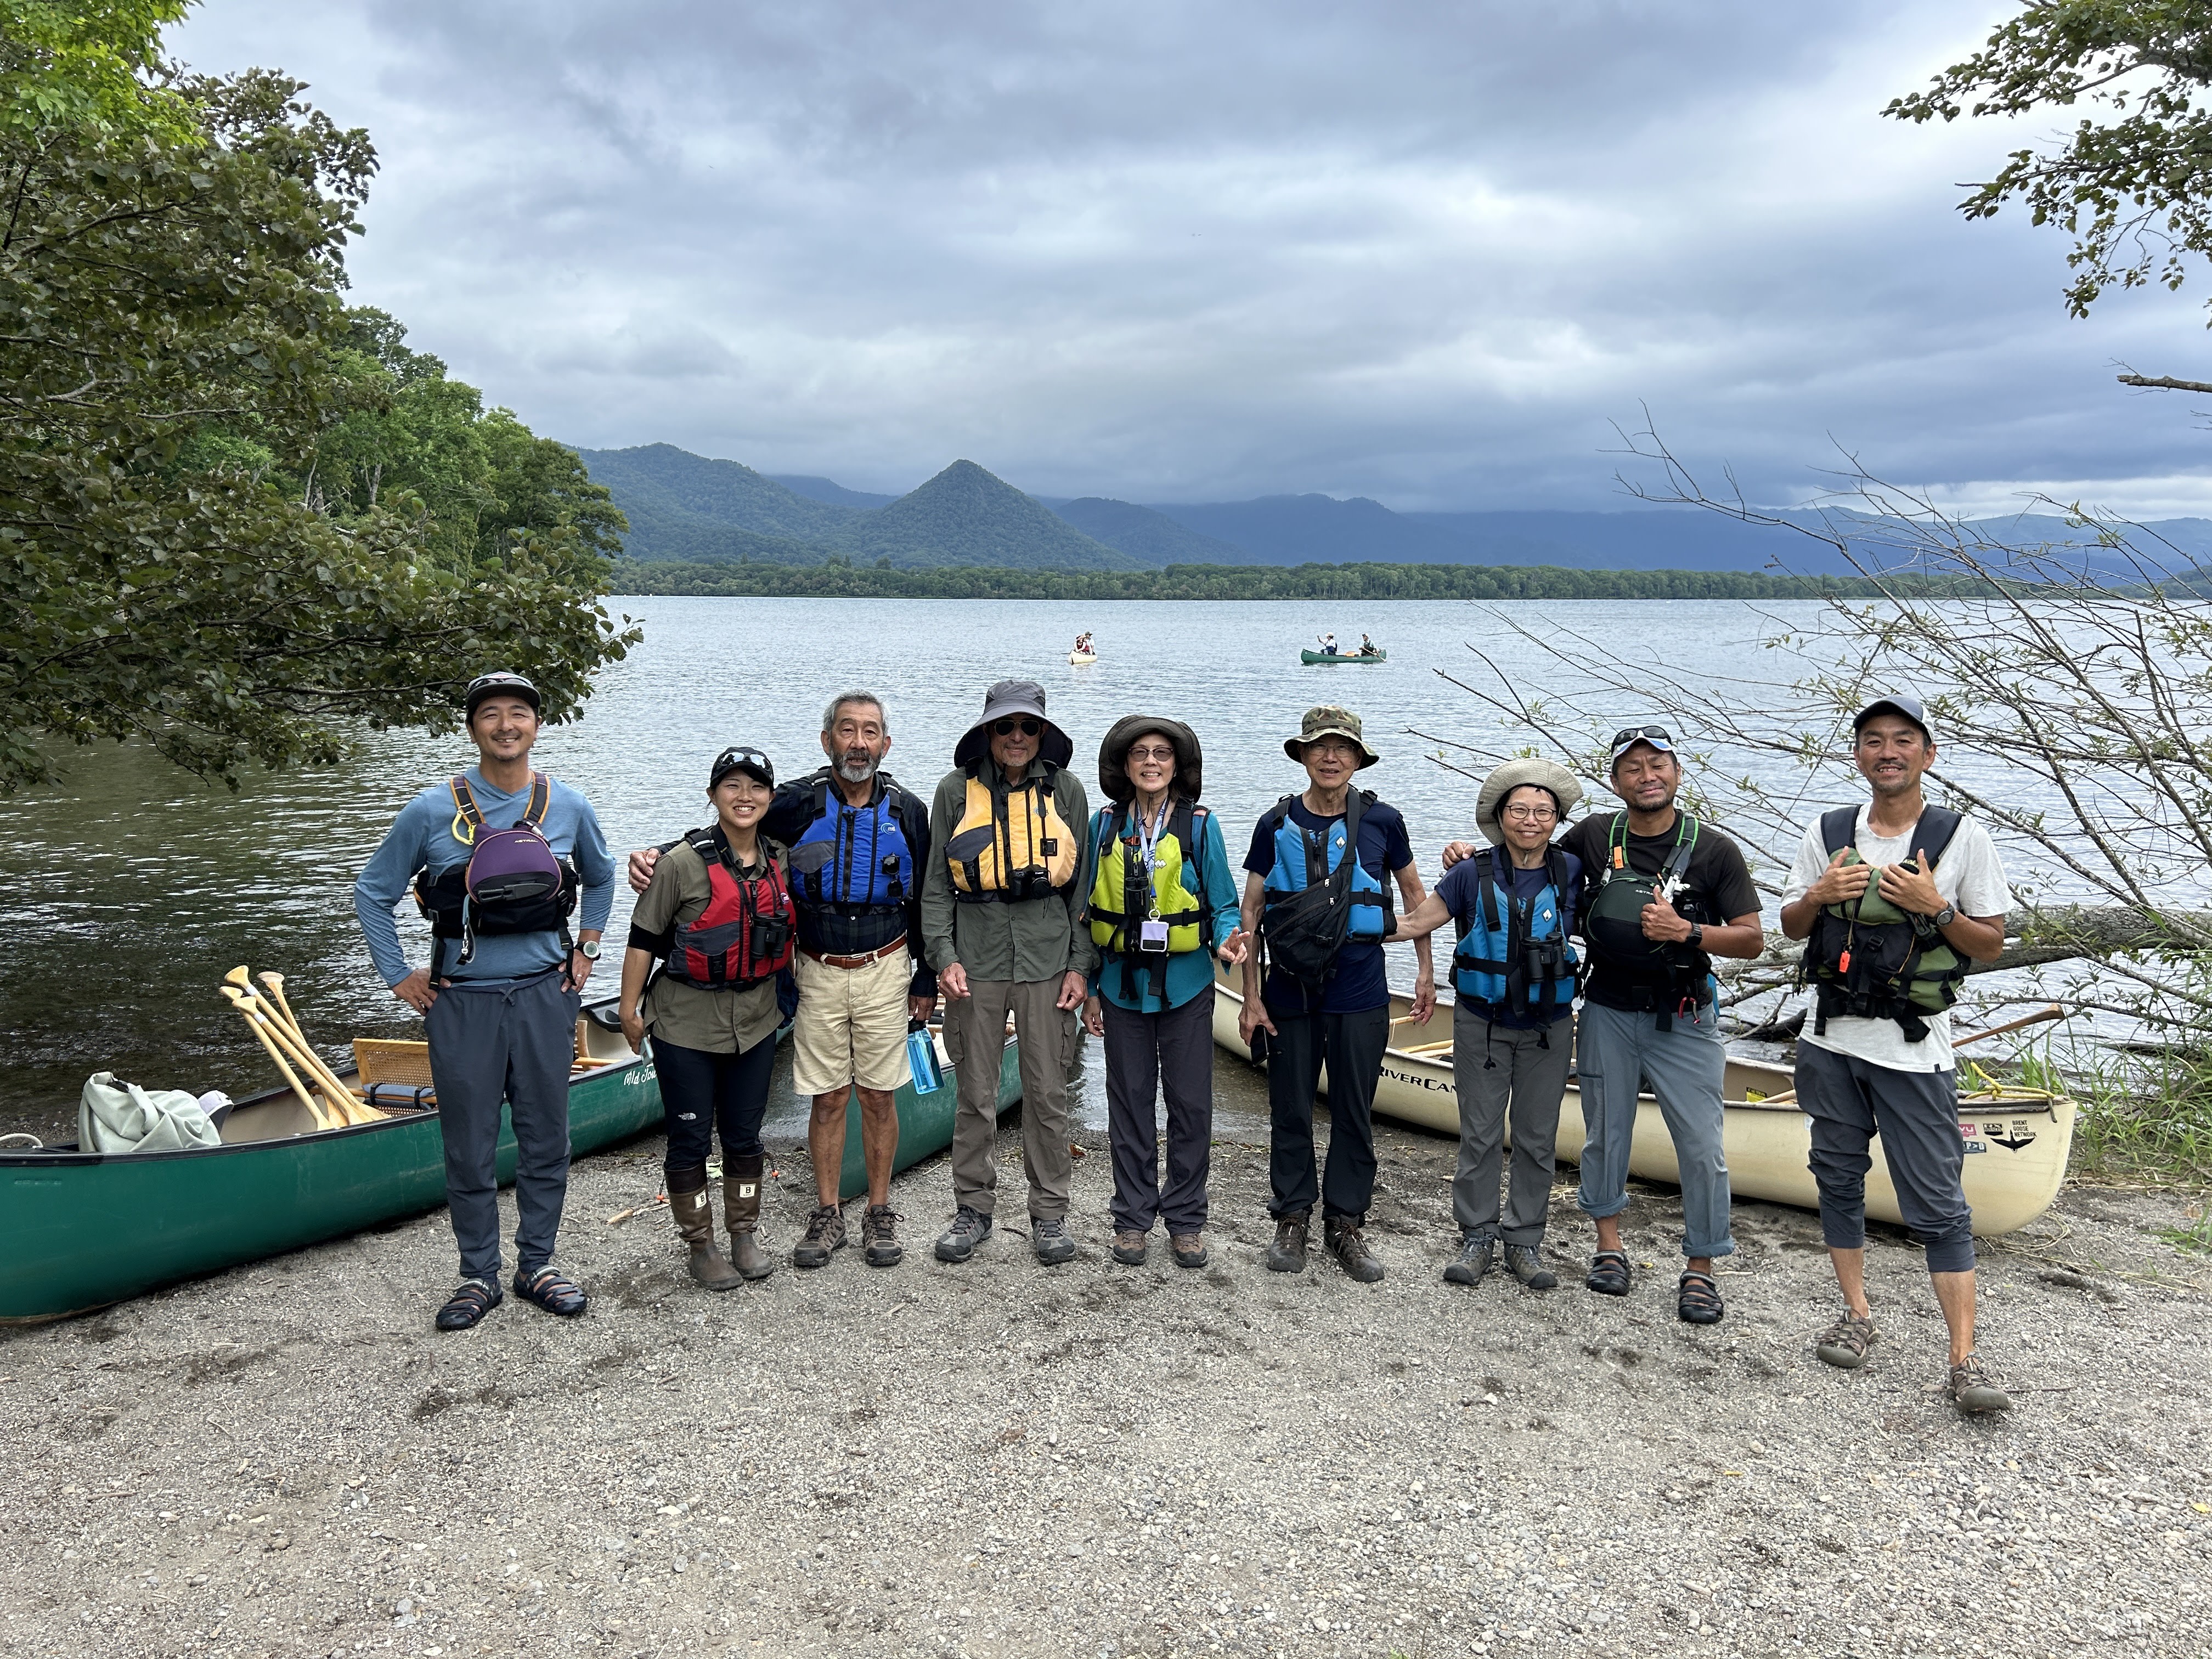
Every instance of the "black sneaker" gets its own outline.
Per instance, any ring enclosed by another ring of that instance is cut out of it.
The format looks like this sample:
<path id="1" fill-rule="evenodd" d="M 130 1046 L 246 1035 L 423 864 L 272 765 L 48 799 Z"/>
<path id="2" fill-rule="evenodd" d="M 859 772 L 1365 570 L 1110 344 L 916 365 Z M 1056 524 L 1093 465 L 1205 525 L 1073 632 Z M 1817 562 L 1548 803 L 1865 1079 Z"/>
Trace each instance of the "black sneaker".
<path id="1" fill-rule="evenodd" d="M 844 1248 L 848 1241 L 841 1206 L 833 1204 L 818 1206 L 811 1215 L 804 1238 L 793 1249 L 793 1265 L 799 1268 L 816 1268 L 828 1265 L 835 1250 Z"/>
<path id="2" fill-rule="evenodd" d="M 1492 1267 L 1494 1258 L 1494 1240 L 1486 1237 L 1464 1238 L 1459 1251 L 1451 1263 L 1443 1269 L 1443 1277 L 1446 1282 L 1470 1286 L 1479 1284 Z"/>
<path id="3" fill-rule="evenodd" d="M 990 1217 L 963 1205 L 959 1207 L 952 1224 L 935 1243 L 934 1254 L 938 1260 L 947 1262 L 963 1262 L 969 1259 L 975 1249 L 989 1234 L 993 1224 Z"/>
<path id="4" fill-rule="evenodd" d="M 1058 1265 L 1073 1258 L 1077 1252 L 1076 1243 L 1068 1234 L 1063 1218 L 1045 1219 L 1032 1216 L 1030 1219 L 1030 1236 L 1033 1252 L 1040 1264 Z"/>

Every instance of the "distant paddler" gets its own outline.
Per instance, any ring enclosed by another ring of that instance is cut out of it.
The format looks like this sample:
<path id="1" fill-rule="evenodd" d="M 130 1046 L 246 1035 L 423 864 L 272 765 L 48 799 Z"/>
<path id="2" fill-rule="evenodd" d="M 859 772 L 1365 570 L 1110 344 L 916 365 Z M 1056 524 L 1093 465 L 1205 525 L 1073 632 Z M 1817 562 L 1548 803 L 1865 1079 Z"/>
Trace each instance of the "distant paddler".
<path id="1" fill-rule="evenodd" d="M 356 882 L 356 908 L 376 967 L 398 998 L 423 1014 L 444 1146 L 450 1217 L 459 1250 L 461 1282 L 436 1316 L 440 1329 L 469 1329 L 501 1300 L 496 1158 L 503 1103 L 509 1106 L 517 1144 L 515 1292 L 556 1316 L 578 1316 L 588 1305 L 584 1291 L 551 1264 L 567 1186 L 569 1152 L 568 1094 L 581 988 L 592 973 L 611 903 L 614 870 L 593 809 L 574 788 L 532 769 L 530 755 L 540 729 L 541 695 L 527 678 L 496 672 L 470 681 L 463 698 L 467 732 L 479 752 L 478 764 L 410 799 Z M 430 965 L 411 970 L 401 948 L 392 910 L 412 888 L 434 933 Z M 571 939 L 568 924 L 581 890 L 581 926 Z"/>
<path id="2" fill-rule="evenodd" d="M 1357 654 L 1363 656 L 1375 656 L 1381 654 L 1381 649 L 1372 640 L 1370 635 L 1363 632 L 1361 646 Z"/>
<path id="3" fill-rule="evenodd" d="M 1318 641 L 1323 653 L 1333 656 L 1339 654 L 1336 637 L 1332 630 L 1317 635 Z"/>
<path id="4" fill-rule="evenodd" d="M 1449 869 L 1433 893 L 1398 921 L 1395 938 L 1420 938 L 1451 921 L 1460 938 L 1452 959 L 1454 1071 L 1461 1133 L 1452 1205 L 1462 1237 L 1458 1253 L 1443 1273 L 1448 1282 L 1474 1285 L 1489 1273 L 1501 1237 L 1508 1271 L 1528 1289 L 1548 1290 L 1558 1283 L 1540 1259 L 1555 1164 L 1557 1126 L 1573 1056 L 1572 1004 L 1577 989 L 1577 959 L 1570 938 L 1583 871 L 1580 860 L 1551 841 L 1583 793 L 1568 770 L 1542 759 L 1518 759 L 1496 768 L 1480 787 L 1475 806 L 1477 829 L 1490 846 Z M 1501 1223 L 1499 1185 L 1509 1114 L 1511 1146 L 1509 1193 Z"/>
<path id="5" fill-rule="evenodd" d="M 1244 960 L 1247 938 L 1239 926 L 1237 890 L 1218 819 L 1201 804 L 1202 756 L 1196 735 L 1182 721 L 1138 714 L 1116 721 L 1100 746 L 1097 776 L 1108 801 L 1088 826 L 1095 872 L 1076 945 L 1089 981 L 1085 1024 L 1103 1041 L 1113 1174 L 1114 1259 L 1128 1266 L 1144 1263 L 1153 1224 L 1164 1222 L 1177 1266 L 1205 1267 L 1212 1098 L 1214 959 L 1233 967 Z M 1158 1099 L 1166 1101 L 1165 1181 L 1161 1178 Z"/>

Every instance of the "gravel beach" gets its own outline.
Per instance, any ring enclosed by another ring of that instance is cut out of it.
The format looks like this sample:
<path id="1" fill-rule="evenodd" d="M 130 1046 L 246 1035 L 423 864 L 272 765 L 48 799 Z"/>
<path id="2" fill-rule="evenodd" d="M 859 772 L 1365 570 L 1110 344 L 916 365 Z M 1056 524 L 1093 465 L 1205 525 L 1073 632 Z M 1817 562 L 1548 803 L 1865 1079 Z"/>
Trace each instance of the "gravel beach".
<path id="1" fill-rule="evenodd" d="M 576 1165 L 561 1258 L 595 1293 L 589 1316 L 564 1324 L 511 1297 L 477 1333 L 441 1337 L 429 1321 L 453 1269 L 444 1212 L 0 1339 L 0 1425 L 11 1478 L 0 1536 L 13 1567 L 0 1655 L 623 1654 L 1322 1655 L 2201 1655 L 2212 1622 L 2212 1261 L 2162 1241 L 2190 1201 L 2178 1195 L 2074 1188 L 2041 1223 L 1984 1250 L 1984 1352 L 2021 1392 L 2009 1415 L 1963 1422 L 1941 1395 L 1942 1330 L 1915 1249 L 1879 1229 L 1869 1260 L 1882 1341 L 1862 1373 L 1823 1367 L 1809 1342 L 1833 1303 L 1812 1215 L 1741 1203 L 1723 1325 L 1693 1330 L 1672 1316 L 1677 1205 L 1666 1189 L 1638 1190 L 1626 1221 L 1640 1278 L 1623 1301 L 1580 1288 L 1587 1239 L 1565 1170 L 1553 1205 L 1558 1291 L 1449 1287 L 1450 1142 L 1385 1124 L 1372 1236 L 1390 1276 L 1362 1288 L 1322 1260 L 1297 1279 L 1266 1272 L 1265 1151 L 1246 1121 L 1215 1147 L 1211 1267 L 1179 1270 L 1159 1234 L 1144 1268 L 1110 1261 L 1103 1137 L 1076 1164 L 1073 1262 L 1042 1269 L 1022 1237 L 1018 1124 L 1001 1133 L 1003 1224 L 965 1267 L 935 1263 L 927 1245 L 951 1211 L 943 1159 L 900 1179 L 907 1263 L 874 1272 L 848 1249 L 829 1267 L 713 1297 L 690 1285 L 663 1209 L 607 1224 L 659 1188 L 657 1139 Z M 811 1200 L 805 1153 L 782 1139 L 769 1237 L 787 1253 Z"/>

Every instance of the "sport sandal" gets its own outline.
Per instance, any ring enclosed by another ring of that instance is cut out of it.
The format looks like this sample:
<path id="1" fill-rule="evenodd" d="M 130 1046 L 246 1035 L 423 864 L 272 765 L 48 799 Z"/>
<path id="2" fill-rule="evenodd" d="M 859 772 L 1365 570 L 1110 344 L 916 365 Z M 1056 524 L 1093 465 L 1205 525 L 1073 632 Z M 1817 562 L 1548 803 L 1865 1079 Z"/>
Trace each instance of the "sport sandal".
<path id="1" fill-rule="evenodd" d="M 516 1294 L 552 1314 L 564 1318 L 579 1316 L 586 1311 L 589 1301 L 581 1288 L 550 1264 L 525 1275 L 519 1268 L 510 1285 Z"/>
<path id="2" fill-rule="evenodd" d="M 1879 1335 L 1871 1316 L 1856 1316 L 1847 1310 L 1816 1340 L 1816 1357 L 1827 1364 L 1842 1369 L 1855 1370 L 1863 1367 Z"/>
<path id="3" fill-rule="evenodd" d="M 1681 1322 L 1706 1327 L 1722 1322 L 1725 1310 L 1714 1277 L 1708 1273 L 1692 1270 L 1682 1273 L 1678 1282 L 1678 1317 Z"/>
<path id="4" fill-rule="evenodd" d="M 459 1331 L 471 1328 L 505 1298 L 495 1283 L 471 1278 L 456 1288 L 437 1314 L 434 1325 L 440 1331 Z"/>
<path id="5" fill-rule="evenodd" d="M 1589 1290 L 1606 1296 L 1624 1297 L 1630 1293 L 1632 1284 L 1629 1258 L 1624 1250 L 1601 1250 L 1596 1252 L 1585 1282 Z"/>

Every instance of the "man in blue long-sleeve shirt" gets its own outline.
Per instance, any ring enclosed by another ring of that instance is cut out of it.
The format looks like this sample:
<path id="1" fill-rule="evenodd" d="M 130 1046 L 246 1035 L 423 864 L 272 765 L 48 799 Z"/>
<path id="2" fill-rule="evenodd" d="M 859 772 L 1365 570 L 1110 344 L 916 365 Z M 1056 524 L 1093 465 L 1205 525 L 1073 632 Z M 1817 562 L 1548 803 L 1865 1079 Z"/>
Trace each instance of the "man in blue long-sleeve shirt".
<path id="1" fill-rule="evenodd" d="M 468 731 L 480 761 L 457 780 L 432 785 L 410 801 L 356 882 L 356 908 L 376 967 L 396 996 L 424 1015 L 443 1133 L 450 1212 L 459 1252 L 462 1281 L 437 1316 L 440 1329 L 469 1329 L 501 1301 L 496 1151 L 502 1102 L 510 1104 L 518 1147 L 515 1291 L 550 1312 L 573 1317 L 586 1309 L 585 1292 L 550 1263 L 565 1199 L 568 1160 L 568 1084 L 580 992 L 595 963 L 612 898 L 613 868 L 593 810 L 574 789 L 532 771 L 529 756 L 539 728 L 540 695 L 523 676 L 495 672 L 471 681 L 465 697 Z M 461 939 L 462 874 L 479 838 L 532 822 L 569 882 L 581 885 L 580 925 L 570 942 L 564 898 L 507 915 L 479 904 L 468 910 L 469 937 Z M 431 967 L 409 969 L 392 914 L 422 878 L 437 933 Z"/>

